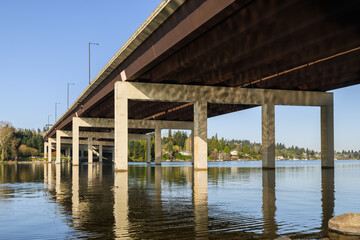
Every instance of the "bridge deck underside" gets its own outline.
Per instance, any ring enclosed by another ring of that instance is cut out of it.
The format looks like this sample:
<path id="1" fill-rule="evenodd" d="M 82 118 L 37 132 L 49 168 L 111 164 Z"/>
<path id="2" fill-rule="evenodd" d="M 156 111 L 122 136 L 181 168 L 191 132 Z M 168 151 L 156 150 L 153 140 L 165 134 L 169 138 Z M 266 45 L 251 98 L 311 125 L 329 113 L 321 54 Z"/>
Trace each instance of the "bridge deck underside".
<path id="1" fill-rule="evenodd" d="M 71 118 L 77 112 L 80 116 L 114 118 L 114 99 L 113 95 L 114 83 L 119 80 L 120 73 L 124 70 L 130 74 L 127 80 L 152 83 L 165 83 L 275 89 L 318 91 L 326 91 L 360 83 L 360 73 L 359 69 L 360 55 L 360 23 L 360 1 L 309 1 L 299 0 L 277 1 L 260 0 L 252 1 L 235 1 L 199 28 L 195 29 L 183 39 L 167 38 L 167 33 L 176 30 L 180 32 L 188 30 L 192 26 L 180 25 L 189 14 L 200 15 L 208 13 L 199 7 L 205 0 L 198 1 L 187 1 L 125 60 L 71 113 L 67 119 L 60 123 L 59 128 L 71 128 Z M 129 101 L 129 119 L 157 119 L 193 121 L 193 107 L 191 103 L 170 103 Z M 248 105 L 208 104 L 208 117 L 220 115 L 253 107 Z M 146 55 L 150 48 L 154 55 Z M 160 54 L 161 49 L 168 49 Z M 159 46 L 160 39 L 163 44 Z M 193 21 L 198 20 L 194 16 Z"/>

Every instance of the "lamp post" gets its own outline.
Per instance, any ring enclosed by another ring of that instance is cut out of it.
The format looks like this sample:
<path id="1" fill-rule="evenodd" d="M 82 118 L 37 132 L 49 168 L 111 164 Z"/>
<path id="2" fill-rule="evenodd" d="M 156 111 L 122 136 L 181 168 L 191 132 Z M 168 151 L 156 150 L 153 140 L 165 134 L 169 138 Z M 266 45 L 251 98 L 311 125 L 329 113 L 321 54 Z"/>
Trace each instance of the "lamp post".
<path id="1" fill-rule="evenodd" d="M 50 117 L 53 115 L 48 115 L 48 123 L 47 126 L 49 130 L 50 127 Z"/>
<path id="2" fill-rule="evenodd" d="M 73 83 L 67 83 L 67 109 L 69 109 L 69 86 L 72 85 L 76 85 Z"/>
<path id="3" fill-rule="evenodd" d="M 57 105 L 61 103 L 57 102 L 55 104 L 55 117 L 54 124 L 56 122 L 57 118 Z"/>
<path id="4" fill-rule="evenodd" d="M 91 81 L 90 66 L 90 45 L 99 45 L 99 43 L 93 43 L 89 42 L 89 85 Z"/>

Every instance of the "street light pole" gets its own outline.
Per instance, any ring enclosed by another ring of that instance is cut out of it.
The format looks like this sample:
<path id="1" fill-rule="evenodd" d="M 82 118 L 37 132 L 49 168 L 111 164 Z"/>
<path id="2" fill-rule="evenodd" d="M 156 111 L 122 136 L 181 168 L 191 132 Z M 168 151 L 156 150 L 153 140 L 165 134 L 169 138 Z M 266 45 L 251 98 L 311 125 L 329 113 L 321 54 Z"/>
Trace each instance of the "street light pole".
<path id="1" fill-rule="evenodd" d="M 56 122 L 57 118 L 57 105 L 61 103 L 57 102 L 55 104 L 55 119 L 54 124 Z"/>
<path id="2" fill-rule="evenodd" d="M 99 45 L 99 43 L 93 43 L 89 42 L 89 85 L 91 83 L 91 79 L 90 68 L 90 45 Z"/>
<path id="3" fill-rule="evenodd" d="M 73 83 L 67 83 L 67 109 L 69 109 L 69 86 L 72 85 L 76 85 Z"/>
<path id="4" fill-rule="evenodd" d="M 53 115 L 48 115 L 48 123 L 47 126 L 49 130 L 50 127 L 50 117 Z"/>

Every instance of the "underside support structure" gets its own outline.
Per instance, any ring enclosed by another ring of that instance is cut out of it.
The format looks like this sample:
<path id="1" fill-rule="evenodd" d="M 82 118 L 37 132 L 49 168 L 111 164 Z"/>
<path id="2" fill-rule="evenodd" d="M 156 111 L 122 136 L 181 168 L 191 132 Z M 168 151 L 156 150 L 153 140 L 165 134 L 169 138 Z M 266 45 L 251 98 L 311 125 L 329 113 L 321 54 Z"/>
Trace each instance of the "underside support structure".
<path id="1" fill-rule="evenodd" d="M 207 105 L 212 103 L 217 104 L 236 104 L 262 106 L 262 125 L 263 157 L 263 168 L 275 168 L 275 105 L 316 106 L 321 107 L 321 119 L 322 167 L 333 167 L 334 163 L 333 110 L 333 94 L 325 92 L 301 91 L 243 88 L 204 86 L 164 84 L 132 82 L 117 81 L 115 84 L 115 150 L 115 160 L 116 170 L 127 170 L 127 134 L 128 106 L 128 100 L 170 102 L 180 102 L 184 103 L 189 102 L 194 104 L 194 124 L 193 128 L 194 152 L 194 170 L 207 170 Z M 159 151 L 159 145 L 158 143 L 155 151 L 157 159 L 161 159 L 161 146 Z M 159 143 L 161 138 L 161 132 L 155 129 L 155 138 Z"/>

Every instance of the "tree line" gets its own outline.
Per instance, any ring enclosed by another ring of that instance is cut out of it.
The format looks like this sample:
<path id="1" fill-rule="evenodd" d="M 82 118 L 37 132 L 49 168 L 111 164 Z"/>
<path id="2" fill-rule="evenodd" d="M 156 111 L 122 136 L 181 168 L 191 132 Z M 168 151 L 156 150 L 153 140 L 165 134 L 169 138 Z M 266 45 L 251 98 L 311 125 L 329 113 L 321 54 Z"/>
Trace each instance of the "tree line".
<path id="1" fill-rule="evenodd" d="M 0 160 L 7 160 L 30 157 L 31 156 L 38 156 L 43 153 L 44 140 L 40 128 L 36 131 L 32 129 L 15 129 L 9 122 L 0 122 Z M 262 147 L 260 143 L 251 142 L 248 140 L 228 140 L 223 138 L 219 139 L 216 133 L 216 135 L 208 139 L 208 160 L 236 160 L 241 159 L 256 160 L 260 160 L 262 156 Z M 191 155 L 192 149 L 192 136 L 183 131 L 178 131 L 172 132 L 170 129 L 167 137 L 162 137 L 162 160 L 189 160 L 193 157 Z M 321 153 L 316 151 L 295 146 L 287 147 L 281 143 L 277 143 L 275 149 L 275 155 L 277 159 L 321 159 Z M 146 151 L 146 141 L 130 141 L 128 146 L 129 152 L 129 160 L 134 161 L 145 161 Z M 335 159 L 356 159 L 360 160 L 360 151 L 352 151 L 335 152 Z M 154 154 L 155 144 L 154 134 L 151 134 L 151 159 L 155 158 Z"/>
<path id="2" fill-rule="evenodd" d="M 39 156 L 43 152 L 44 140 L 39 128 L 37 131 L 28 129 L 15 129 L 10 123 L 6 122 L 0 122 L 0 160 L 4 161 L 5 160 L 15 160 L 19 158 L 24 158 L 32 156 Z"/>
<path id="3" fill-rule="evenodd" d="M 219 139 L 216 133 L 216 135 L 208 139 L 208 159 L 216 161 L 217 160 L 223 161 L 232 160 L 262 160 L 262 145 L 259 143 L 251 142 L 248 140 L 235 140 L 237 139 L 228 140 L 223 138 Z M 190 154 L 192 150 L 191 136 L 183 131 L 176 131 L 173 133 L 170 129 L 167 137 L 162 137 L 162 160 L 187 160 L 192 158 Z M 275 147 L 275 153 L 276 159 L 281 160 L 295 159 L 304 160 L 316 160 L 321 159 L 321 153 L 307 148 L 302 148 L 295 146 L 288 147 L 281 143 L 277 143 Z M 146 141 L 130 141 L 129 146 L 129 159 L 133 161 L 144 161 L 146 154 Z M 360 151 L 350 151 L 335 152 L 335 159 L 352 159 L 360 160 Z M 154 159 L 154 135 L 151 133 L 151 158 Z"/>

